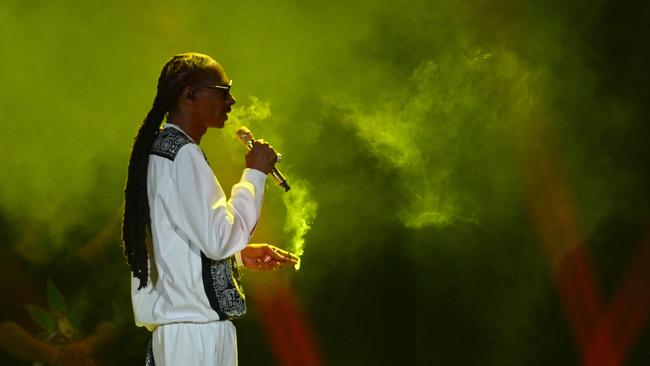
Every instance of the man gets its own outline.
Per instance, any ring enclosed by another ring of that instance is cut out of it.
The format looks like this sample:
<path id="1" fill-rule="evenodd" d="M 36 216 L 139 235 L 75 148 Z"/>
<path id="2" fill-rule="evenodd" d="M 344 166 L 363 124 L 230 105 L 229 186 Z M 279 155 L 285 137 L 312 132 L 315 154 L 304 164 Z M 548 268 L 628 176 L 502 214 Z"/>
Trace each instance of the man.
<path id="1" fill-rule="evenodd" d="M 141 126 L 134 142 L 125 192 L 125 207 L 123 225 L 125 252 L 133 273 L 132 286 L 132 300 L 136 324 L 153 331 L 150 357 L 158 365 L 236 365 L 236 333 L 230 318 L 243 316 L 246 311 L 245 299 L 238 281 L 237 266 L 263 270 L 297 262 L 297 257 L 267 244 L 247 245 L 259 217 L 266 177 L 277 161 L 277 155 L 272 147 L 262 141 L 255 141 L 246 158 L 246 165 L 239 183 L 233 186 L 230 199 L 224 193 L 199 146 L 202 137 L 209 128 L 222 128 L 235 101 L 230 91 L 231 82 L 221 66 L 209 56 L 195 53 L 186 53 L 172 57 L 164 66 L 158 81 L 157 94 L 151 109 Z M 168 121 L 162 130 L 158 128 L 166 115 Z M 151 241 L 146 240 L 149 232 Z"/>

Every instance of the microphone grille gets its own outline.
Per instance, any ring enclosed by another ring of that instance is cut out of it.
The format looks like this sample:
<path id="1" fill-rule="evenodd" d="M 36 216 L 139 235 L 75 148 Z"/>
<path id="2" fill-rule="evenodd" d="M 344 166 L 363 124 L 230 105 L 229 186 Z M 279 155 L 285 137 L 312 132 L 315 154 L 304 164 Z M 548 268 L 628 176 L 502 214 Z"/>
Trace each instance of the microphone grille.
<path id="1" fill-rule="evenodd" d="M 247 145 L 254 140 L 252 132 L 245 126 L 241 126 L 236 132 L 236 137 L 242 144 Z"/>

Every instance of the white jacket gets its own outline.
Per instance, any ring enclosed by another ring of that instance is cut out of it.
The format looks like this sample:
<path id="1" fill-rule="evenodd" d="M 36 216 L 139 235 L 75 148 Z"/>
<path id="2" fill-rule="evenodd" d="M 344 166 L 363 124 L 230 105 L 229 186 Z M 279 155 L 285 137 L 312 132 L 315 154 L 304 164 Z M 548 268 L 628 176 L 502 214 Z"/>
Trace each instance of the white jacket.
<path id="1" fill-rule="evenodd" d="M 167 123 L 158 136 L 150 151 L 147 179 L 147 185 L 151 222 L 151 229 L 154 258 L 149 257 L 150 278 L 146 287 L 138 291 L 139 280 L 132 277 L 132 301 L 136 325 L 153 330 L 157 325 L 181 322 L 209 322 L 243 315 L 246 311 L 245 300 L 237 281 L 238 277 L 234 257 L 247 245 L 260 214 L 266 177 L 265 173 L 252 169 L 245 169 L 239 183 L 234 184 L 229 201 L 220 186 L 199 146 L 177 126 Z M 154 284 L 151 274 L 156 272 L 158 277 Z"/>

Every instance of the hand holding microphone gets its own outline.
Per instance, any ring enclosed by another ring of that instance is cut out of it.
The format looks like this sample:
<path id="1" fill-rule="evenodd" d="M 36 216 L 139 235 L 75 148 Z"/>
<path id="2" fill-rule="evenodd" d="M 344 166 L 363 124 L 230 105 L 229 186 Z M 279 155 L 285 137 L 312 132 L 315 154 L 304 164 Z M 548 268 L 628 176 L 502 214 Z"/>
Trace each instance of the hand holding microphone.
<path id="1" fill-rule="evenodd" d="M 271 146 L 263 140 L 256 140 L 252 142 L 252 147 L 246 155 L 246 167 L 256 169 L 268 174 L 271 172 L 277 160 L 276 155 L 277 155 L 272 146 Z"/>
<path id="2" fill-rule="evenodd" d="M 290 191 L 290 186 L 287 184 L 286 179 L 280 171 L 275 168 L 275 164 L 280 160 L 280 154 L 276 153 L 272 146 L 262 140 L 255 140 L 250 130 L 242 126 L 237 130 L 236 135 L 239 141 L 246 146 L 249 150 L 246 156 L 246 167 L 259 170 L 267 174 L 272 174 L 278 184 L 283 187 L 286 191 Z"/>

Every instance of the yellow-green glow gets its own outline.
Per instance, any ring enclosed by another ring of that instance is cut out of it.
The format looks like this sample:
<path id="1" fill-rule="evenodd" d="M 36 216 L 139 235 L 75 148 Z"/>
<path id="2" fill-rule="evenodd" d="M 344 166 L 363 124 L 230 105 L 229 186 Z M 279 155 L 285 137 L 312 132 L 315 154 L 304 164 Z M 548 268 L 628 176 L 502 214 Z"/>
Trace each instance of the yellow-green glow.
<path id="1" fill-rule="evenodd" d="M 127 270 L 120 253 L 120 214 L 129 155 L 136 130 L 152 104 L 161 67 L 172 55 L 193 50 L 213 56 L 234 81 L 232 91 L 237 100 L 224 130 L 209 129 L 200 144 L 226 193 L 241 178 L 246 150 L 234 139 L 234 131 L 244 124 L 284 155 L 278 167 L 286 174 L 293 189 L 286 194 L 269 179 L 255 241 L 272 243 L 301 255 L 306 265 L 286 277 L 296 286 L 328 364 L 574 365 L 581 362 L 553 287 L 535 229 L 527 215 L 531 201 L 548 203 L 543 194 L 531 200 L 529 189 L 540 174 L 540 151 L 552 151 L 548 164 L 563 177 L 585 245 L 593 249 L 597 276 L 603 283 L 604 297 L 613 292 L 646 228 L 650 208 L 648 146 L 649 55 L 647 37 L 648 2 L 578 1 L 345 1 L 229 1 L 171 2 L 163 1 L 61 2 L 0 0 L 0 132 L 0 239 L 11 262 L 2 263 L 8 274 L 30 271 L 51 276 L 70 293 L 106 304 L 122 301 L 118 317 L 126 337 L 116 348 L 132 354 L 116 364 L 138 364 L 147 340 L 131 342 L 128 336 L 139 333 L 132 324 Z M 241 365 L 274 364 L 261 336 L 240 348 Z M 640 336 L 629 365 L 647 364 L 648 330 Z M 253 313 L 237 325 L 243 338 L 260 332 Z M 70 278 L 97 279 L 80 290 Z M 332 325 L 332 319 L 347 326 L 345 334 Z M 65 274 L 82 267 L 84 276 Z M 395 314 L 400 321 L 377 322 Z M 110 317 L 104 308 L 98 318 Z"/>
<path id="2" fill-rule="evenodd" d="M 295 254 L 300 257 L 304 254 L 305 236 L 310 229 L 316 216 L 318 204 L 312 198 L 306 182 L 299 180 L 294 180 L 292 183 L 292 189 L 283 195 L 283 201 L 287 212 L 284 227 L 285 233 L 291 237 L 291 251 Z M 300 269 L 300 262 L 296 265 L 296 269 Z"/>

